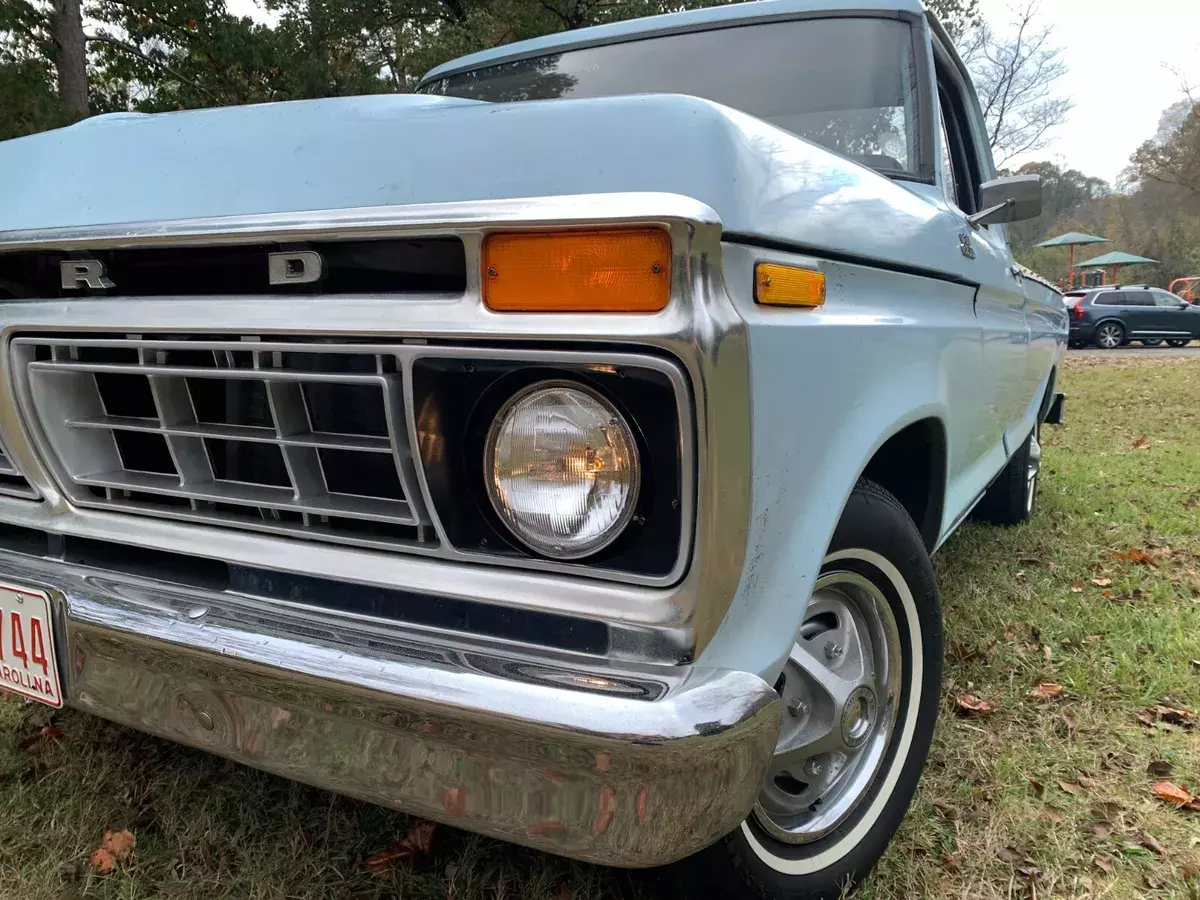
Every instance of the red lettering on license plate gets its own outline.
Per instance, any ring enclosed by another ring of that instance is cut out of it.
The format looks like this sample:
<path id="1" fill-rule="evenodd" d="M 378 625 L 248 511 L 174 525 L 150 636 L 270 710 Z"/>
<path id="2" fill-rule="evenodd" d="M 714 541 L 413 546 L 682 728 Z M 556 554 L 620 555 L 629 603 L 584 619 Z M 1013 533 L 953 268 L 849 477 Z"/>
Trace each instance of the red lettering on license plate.
<path id="1" fill-rule="evenodd" d="M 58 671 L 55 662 L 50 605 L 46 594 L 0 584 L 0 687 L 59 708 L 62 702 Z"/>

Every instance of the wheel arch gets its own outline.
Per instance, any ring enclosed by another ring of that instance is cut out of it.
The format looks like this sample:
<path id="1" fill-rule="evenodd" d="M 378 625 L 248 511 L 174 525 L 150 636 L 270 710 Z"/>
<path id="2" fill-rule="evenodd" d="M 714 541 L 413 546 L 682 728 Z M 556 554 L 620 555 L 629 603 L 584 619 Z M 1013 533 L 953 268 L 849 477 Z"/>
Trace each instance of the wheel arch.
<path id="1" fill-rule="evenodd" d="M 869 479 L 895 496 L 913 519 L 929 552 L 933 552 L 939 537 L 944 510 L 947 470 L 947 442 L 945 425 L 937 416 L 928 416 L 905 425 L 887 437 L 872 455 L 860 474 L 860 478 Z"/>
<path id="2" fill-rule="evenodd" d="M 1110 314 L 1097 320 L 1094 324 L 1093 329 L 1093 333 L 1105 324 L 1114 323 L 1120 327 L 1125 336 L 1129 336 L 1129 328 L 1118 315 Z"/>

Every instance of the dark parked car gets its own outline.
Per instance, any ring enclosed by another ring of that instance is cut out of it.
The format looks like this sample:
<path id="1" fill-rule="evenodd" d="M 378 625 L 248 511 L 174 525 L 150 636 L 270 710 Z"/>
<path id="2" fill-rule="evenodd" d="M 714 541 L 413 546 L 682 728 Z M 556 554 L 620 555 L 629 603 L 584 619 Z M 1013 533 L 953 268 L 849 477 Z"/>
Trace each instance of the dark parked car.
<path id="1" fill-rule="evenodd" d="M 1200 339 L 1200 308 L 1163 289 L 1141 285 L 1131 286 L 1112 285 L 1104 287 L 1067 292 L 1063 299 L 1071 310 L 1069 340 L 1072 348 L 1092 343 L 1101 348 L 1112 349 L 1136 340 L 1147 346 L 1156 346 L 1166 341 L 1171 347 L 1182 347 L 1194 339 Z"/>

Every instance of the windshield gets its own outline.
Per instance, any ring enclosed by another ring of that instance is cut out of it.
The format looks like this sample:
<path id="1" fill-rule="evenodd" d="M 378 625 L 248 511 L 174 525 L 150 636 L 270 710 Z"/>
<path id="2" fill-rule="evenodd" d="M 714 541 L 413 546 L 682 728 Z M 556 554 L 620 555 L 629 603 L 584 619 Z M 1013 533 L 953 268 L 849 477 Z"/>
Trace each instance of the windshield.
<path id="1" fill-rule="evenodd" d="M 424 85 L 421 91 L 495 102 L 650 93 L 680 93 L 712 100 L 748 113 L 888 174 L 914 175 L 919 171 L 916 60 L 911 27 L 895 19 L 858 17 L 813 19 L 734 27 L 649 38 L 525 59 L 447 76 Z"/>

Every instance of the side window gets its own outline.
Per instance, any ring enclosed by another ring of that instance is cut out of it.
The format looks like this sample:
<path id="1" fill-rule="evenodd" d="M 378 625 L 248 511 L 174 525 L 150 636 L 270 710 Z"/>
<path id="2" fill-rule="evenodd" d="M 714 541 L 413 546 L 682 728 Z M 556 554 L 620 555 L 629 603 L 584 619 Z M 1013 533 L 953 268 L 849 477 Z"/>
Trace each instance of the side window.
<path id="1" fill-rule="evenodd" d="M 1125 298 L 1123 293 L 1119 291 L 1106 291 L 1097 295 L 1094 303 L 1098 305 L 1114 306 L 1117 305 L 1125 305 Z"/>
<path id="2" fill-rule="evenodd" d="M 1148 290 L 1139 292 L 1126 293 L 1126 302 L 1130 305 L 1142 307 L 1151 307 L 1155 305 L 1155 301 Z"/>
<path id="3" fill-rule="evenodd" d="M 945 119 L 940 103 L 938 115 L 941 143 L 941 164 L 947 197 L 961 207 L 957 194 L 957 181 L 954 173 Z"/>
<path id="4" fill-rule="evenodd" d="M 939 68 L 938 88 L 939 110 L 943 148 L 943 163 L 947 171 L 947 195 L 952 197 L 958 208 L 969 215 L 977 211 L 978 186 L 980 182 L 978 159 L 975 155 L 966 123 L 966 115 L 960 94 L 950 78 L 944 78 Z"/>
<path id="5" fill-rule="evenodd" d="M 1160 307 L 1178 308 L 1181 299 L 1176 295 L 1160 291 L 1154 291 L 1155 304 Z"/>

